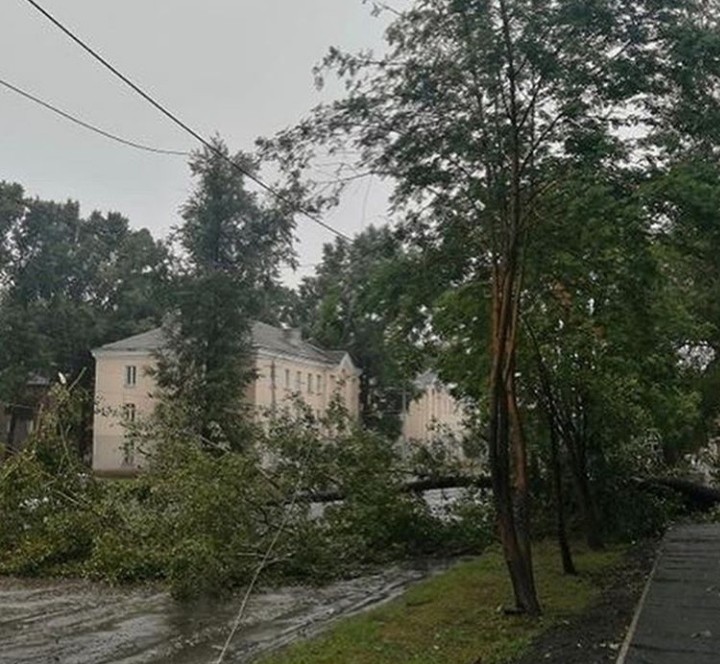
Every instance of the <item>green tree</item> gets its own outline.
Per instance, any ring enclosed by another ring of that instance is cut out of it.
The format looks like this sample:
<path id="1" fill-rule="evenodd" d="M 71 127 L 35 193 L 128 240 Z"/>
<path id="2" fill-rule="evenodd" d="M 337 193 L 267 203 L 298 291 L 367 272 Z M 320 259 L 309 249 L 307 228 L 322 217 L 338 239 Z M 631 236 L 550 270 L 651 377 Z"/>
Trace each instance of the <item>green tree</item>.
<path id="1" fill-rule="evenodd" d="M 662 222 L 658 227 L 657 250 L 665 272 L 672 281 L 680 300 L 693 317 L 696 326 L 687 328 L 684 335 L 677 338 L 678 347 L 682 348 L 687 360 L 697 371 L 697 386 L 701 394 L 700 416 L 696 425 L 694 443 L 701 445 L 717 434 L 717 419 L 720 414 L 720 303 L 716 286 L 720 277 L 720 172 L 714 160 L 705 155 L 695 154 L 672 163 L 669 168 L 653 179 L 648 195 L 648 203 Z M 677 449 L 669 458 L 678 459 L 681 449 Z"/>
<path id="2" fill-rule="evenodd" d="M 206 148 L 192 156 L 190 167 L 196 182 L 193 192 L 181 211 L 184 222 L 174 233 L 179 255 L 171 299 L 171 313 L 164 324 L 165 346 L 159 353 L 157 377 L 163 399 L 172 405 L 172 414 L 184 413 L 186 431 L 199 436 L 210 447 L 227 446 L 241 450 L 247 443 L 248 421 L 244 393 L 254 377 L 251 331 L 253 322 L 266 304 L 265 293 L 276 285 L 281 263 L 292 259 L 292 231 L 294 226 L 291 213 L 281 207 L 262 204 L 256 195 L 246 190 L 244 171 L 256 171 L 257 165 L 245 154 L 230 155 L 224 143 L 216 138 L 212 149 Z"/>
<path id="3" fill-rule="evenodd" d="M 456 266 L 454 279 L 444 282 L 445 290 L 461 289 L 468 297 L 484 298 L 478 306 L 465 300 L 469 312 L 488 316 L 461 321 L 452 338 L 464 342 L 470 354 L 484 344 L 489 366 L 485 387 L 470 386 L 466 392 L 487 394 L 489 454 L 498 524 L 519 611 L 538 613 L 530 546 L 528 451 L 518 399 L 518 345 L 523 311 L 527 305 L 526 272 L 530 240 L 543 224 L 537 209 L 544 196 L 558 186 L 579 156 L 616 143 L 622 160 L 635 155 L 637 129 L 641 121 L 654 128 L 659 107 L 670 116 L 689 87 L 677 79 L 677 64 L 685 61 L 688 30 L 696 37 L 713 34 L 711 22 L 702 23 L 704 4 L 691 1 L 557 2 L 550 0 L 417 0 L 409 10 L 399 13 L 387 33 L 390 53 L 381 59 L 370 54 L 348 55 L 333 48 L 325 64 L 347 80 L 347 98 L 316 110 L 312 117 L 277 140 L 283 164 L 292 171 L 312 161 L 317 143 L 337 152 L 350 146 L 358 153 L 357 168 L 396 178 L 395 205 L 406 209 L 409 240 L 422 250 L 444 254 L 446 263 Z"/>
<path id="4" fill-rule="evenodd" d="M 642 461 L 662 460 L 661 449 L 670 453 L 684 442 L 696 417 L 697 396 L 691 384 L 688 368 L 683 362 L 678 349 L 699 330 L 668 271 L 655 230 L 660 220 L 647 195 L 655 186 L 640 169 L 619 165 L 614 160 L 590 161 L 579 166 L 569 178 L 542 202 L 543 233 L 534 239 L 532 254 L 542 259 L 528 261 L 528 286 L 533 304 L 524 315 L 532 340 L 521 363 L 528 376 L 524 384 L 533 390 L 556 438 L 563 443 L 590 547 L 598 547 L 612 519 L 601 519 L 594 493 L 603 490 L 612 458 L 620 458 L 624 447 L 630 449 L 634 441 L 647 445 Z M 627 468 L 612 467 L 612 472 L 637 473 L 641 465 L 626 458 Z"/>
<path id="5" fill-rule="evenodd" d="M 33 407 L 27 387 L 27 380 L 36 376 L 52 379 L 59 371 L 73 377 L 84 371 L 84 385 L 92 385 L 93 365 L 90 350 L 97 345 L 137 332 L 159 322 L 163 291 L 167 278 L 167 249 L 145 230 L 131 230 L 127 219 L 116 213 L 93 212 L 86 220 L 80 217 L 78 203 L 58 203 L 27 198 L 20 185 L 0 183 L 0 237 L 2 244 L 0 255 L 0 399 L 6 403 Z M 11 406 L 11 423 L 8 443 L 12 448 L 15 411 Z"/>

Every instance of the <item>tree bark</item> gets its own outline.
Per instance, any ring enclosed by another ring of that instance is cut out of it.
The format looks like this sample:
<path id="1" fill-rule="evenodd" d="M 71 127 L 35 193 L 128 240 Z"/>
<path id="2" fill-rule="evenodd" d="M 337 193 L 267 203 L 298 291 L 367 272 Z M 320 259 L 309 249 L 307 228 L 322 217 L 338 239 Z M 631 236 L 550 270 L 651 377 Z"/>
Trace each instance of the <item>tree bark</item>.
<path id="1" fill-rule="evenodd" d="M 538 616 L 540 610 L 533 577 L 529 528 L 529 494 L 527 478 L 527 455 L 514 390 L 514 362 L 517 333 L 517 309 L 514 266 L 495 266 L 493 272 L 492 363 L 490 375 L 489 457 L 494 499 L 499 533 L 513 588 L 517 612 Z"/>
<path id="2" fill-rule="evenodd" d="M 556 505 L 556 515 L 557 535 L 561 556 L 563 572 L 569 575 L 576 575 L 577 571 L 575 567 L 568 541 L 565 518 L 564 499 L 564 494 L 562 482 L 562 471 L 560 459 L 557 431 L 552 422 L 550 424 L 550 455 L 551 459 L 550 463 L 554 497 Z"/>

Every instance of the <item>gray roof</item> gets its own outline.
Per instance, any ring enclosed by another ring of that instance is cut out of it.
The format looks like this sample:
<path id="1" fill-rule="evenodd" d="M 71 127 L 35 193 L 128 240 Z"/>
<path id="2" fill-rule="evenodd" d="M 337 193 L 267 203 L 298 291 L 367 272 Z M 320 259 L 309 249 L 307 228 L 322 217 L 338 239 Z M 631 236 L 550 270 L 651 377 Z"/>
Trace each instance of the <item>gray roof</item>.
<path id="1" fill-rule="evenodd" d="M 315 346 L 301 338 L 299 330 L 278 328 L 261 322 L 255 322 L 252 327 L 252 335 L 253 345 L 256 349 L 310 360 L 322 363 L 336 365 L 347 355 L 346 351 L 338 350 L 325 350 Z M 107 344 L 95 350 L 102 352 L 152 352 L 160 349 L 163 343 L 163 335 L 162 328 L 155 329 Z"/>
<path id="2" fill-rule="evenodd" d="M 104 345 L 96 350 L 105 351 L 127 351 L 150 352 L 157 350 L 161 347 L 163 338 L 162 329 L 158 327 L 154 329 Z"/>

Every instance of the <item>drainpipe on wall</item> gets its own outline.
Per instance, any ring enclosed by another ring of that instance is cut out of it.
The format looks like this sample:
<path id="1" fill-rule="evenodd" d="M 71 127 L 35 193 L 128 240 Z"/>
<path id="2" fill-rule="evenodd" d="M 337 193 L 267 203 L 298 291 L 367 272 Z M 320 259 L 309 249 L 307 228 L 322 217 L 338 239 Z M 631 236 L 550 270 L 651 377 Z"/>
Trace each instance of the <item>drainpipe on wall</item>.
<path id="1" fill-rule="evenodd" d="M 271 411 L 274 417 L 276 410 L 276 366 L 274 358 L 271 362 Z"/>

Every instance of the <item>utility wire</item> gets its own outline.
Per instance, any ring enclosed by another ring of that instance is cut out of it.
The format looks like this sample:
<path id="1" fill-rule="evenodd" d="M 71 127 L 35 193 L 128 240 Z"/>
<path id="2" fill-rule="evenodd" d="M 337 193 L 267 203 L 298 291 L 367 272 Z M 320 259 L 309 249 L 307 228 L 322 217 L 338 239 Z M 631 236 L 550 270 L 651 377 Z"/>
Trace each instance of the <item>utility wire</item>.
<path id="1" fill-rule="evenodd" d="M 141 150 L 159 154 L 173 155 L 178 156 L 189 156 L 190 152 L 156 148 L 129 140 L 113 134 L 87 122 L 55 106 L 12 84 L 7 81 L 0 78 L 0 85 L 33 102 L 77 125 L 121 144 Z"/>
<path id="2" fill-rule="evenodd" d="M 350 237 L 326 223 L 316 214 L 292 202 L 280 192 L 241 166 L 194 130 L 131 80 L 45 9 L 35 0 L 25 0 L 28 3 L 84 50 L 155 108 L 212 152 L 277 199 L 322 227 L 339 237 L 351 241 Z"/>

